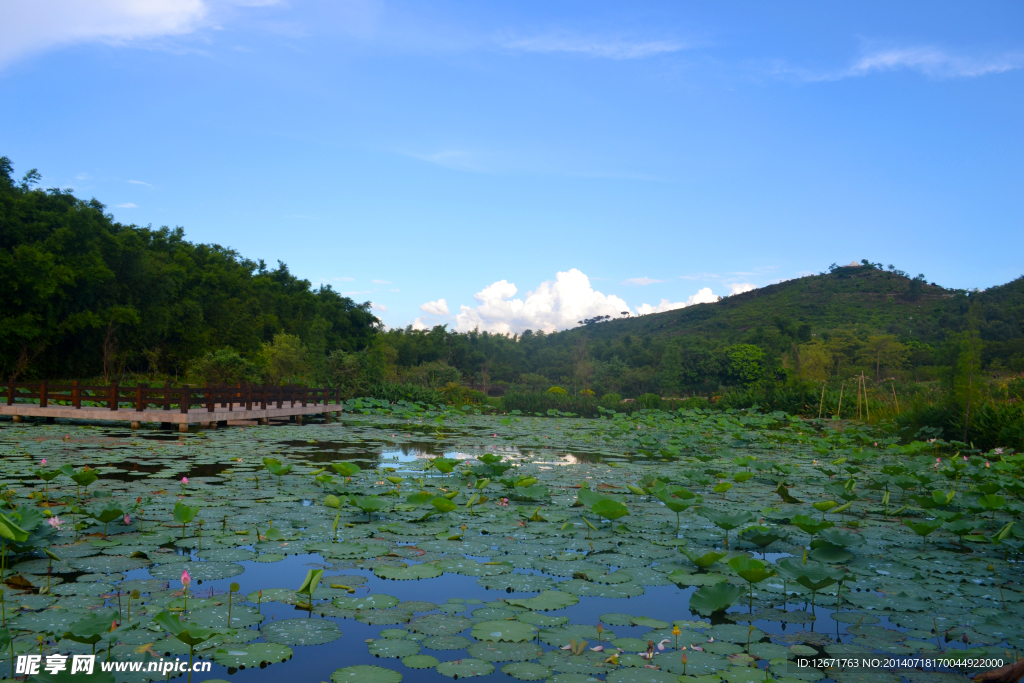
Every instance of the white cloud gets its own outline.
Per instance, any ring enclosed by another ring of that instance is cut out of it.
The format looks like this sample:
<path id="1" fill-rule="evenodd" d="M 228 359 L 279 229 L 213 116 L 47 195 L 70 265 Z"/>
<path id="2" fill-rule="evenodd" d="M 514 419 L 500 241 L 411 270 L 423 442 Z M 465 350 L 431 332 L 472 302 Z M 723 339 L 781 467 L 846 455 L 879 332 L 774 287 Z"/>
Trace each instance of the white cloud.
<path id="1" fill-rule="evenodd" d="M 371 281 L 375 284 L 394 284 L 390 281 L 380 280 L 378 279 L 374 279 Z"/>
<path id="2" fill-rule="evenodd" d="M 466 332 L 475 328 L 500 333 L 519 332 L 527 329 L 542 330 L 549 332 L 576 326 L 580 320 L 601 315 L 618 316 L 629 308 L 625 301 L 615 295 L 606 295 L 593 289 L 587 276 L 575 268 L 565 272 L 558 272 L 554 281 L 545 281 L 523 299 L 513 299 L 518 290 L 515 285 L 505 280 L 498 281 L 474 295 L 479 304 L 475 307 L 462 305 L 456 319 L 456 329 Z"/>
<path id="3" fill-rule="evenodd" d="M 449 315 L 450 311 L 445 299 L 443 298 L 436 301 L 429 301 L 421 305 L 420 309 L 426 313 L 431 315 L 440 316 Z"/>
<path id="4" fill-rule="evenodd" d="M 350 277 L 338 277 L 332 279 L 335 281 L 351 282 L 354 281 L 354 278 Z"/>
<path id="5" fill-rule="evenodd" d="M 142 186 L 150 187 L 154 187 L 149 183 L 143 181 L 135 180 L 128 180 L 127 182 L 131 184 L 144 185 Z"/>
<path id="6" fill-rule="evenodd" d="M 734 295 L 746 292 L 751 291 L 757 288 L 756 286 L 751 283 L 732 283 L 727 285 L 730 289 L 730 294 Z"/>
<path id="7" fill-rule="evenodd" d="M 375 302 L 371 302 L 371 308 L 376 311 L 387 312 L 388 308 L 383 304 Z"/>
<path id="8" fill-rule="evenodd" d="M 932 78 L 969 78 L 1018 69 L 1024 66 L 1024 54 L 1009 54 L 990 57 L 967 57 L 949 54 L 932 46 L 881 50 L 864 55 L 847 70 L 846 76 L 863 76 L 875 71 L 884 71 L 900 69 L 914 70 Z"/>
<path id="9" fill-rule="evenodd" d="M 117 45 L 169 36 L 184 35 L 211 24 L 219 8 L 234 5 L 251 7 L 276 4 L 276 0 L 33 0 L 25 1 L 11 0 L 3 3 L 3 19 L 0 23 L 0 67 L 26 55 L 69 45 L 90 42 L 99 42 Z"/>
<path id="10" fill-rule="evenodd" d="M 681 51 L 691 46 L 680 41 L 666 40 L 633 41 L 624 39 L 578 36 L 563 34 L 549 34 L 531 37 L 513 38 L 502 41 L 502 47 L 509 50 L 532 53 L 560 53 L 581 55 L 591 57 L 615 59 L 634 59 L 643 58 Z"/>
<path id="11" fill-rule="evenodd" d="M 718 301 L 719 297 L 713 294 L 711 288 L 706 287 L 699 290 L 696 294 L 692 295 L 684 302 L 671 302 L 667 299 L 662 299 L 658 305 L 654 306 L 645 303 L 637 308 L 637 315 L 643 315 L 654 313 L 659 313 L 682 308 L 696 304 L 707 303 L 713 303 Z"/>
<path id="12" fill-rule="evenodd" d="M 915 71 L 932 79 L 972 78 L 1024 68 L 1024 53 L 1020 52 L 981 56 L 967 56 L 948 52 L 939 48 L 926 46 L 875 49 L 868 51 L 846 68 L 837 71 L 819 72 L 804 68 L 778 64 L 771 70 L 777 75 L 808 82 L 836 81 L 848 78 L 864 77 L 874 73 L 901 70 Z"/>
<path id="13" fill-rule="evenodd" d="M 628 285 L 647 286 L 645 285 L 667 282 L 664 280 L 653 279 L 646 276 L 642 277 L 625 279 L 622 284 Z"/>
<path id="14" fill-rule="evenodd" d="M 114 205 L 118 208 L 137 208 L 137 205 L 129 202 L 130 203 L 126 203 Z"/>
<path id="15" fill-rule="evenodd" d="M 432 328 L 423 322 L 421 318 L 417 317 L 411 324 L 412 328 L 415 330 L 427 330 Z"/>

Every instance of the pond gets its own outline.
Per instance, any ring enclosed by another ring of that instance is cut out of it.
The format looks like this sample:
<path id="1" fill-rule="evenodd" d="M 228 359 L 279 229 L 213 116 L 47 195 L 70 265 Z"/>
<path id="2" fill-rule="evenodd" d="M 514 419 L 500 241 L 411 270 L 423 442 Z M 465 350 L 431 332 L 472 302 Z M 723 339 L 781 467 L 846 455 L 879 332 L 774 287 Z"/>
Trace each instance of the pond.
<path id="1" fill-rule="evenodd" d="M 6 556 L 1 653 L 30 653 L 97 654 L 97 660 L 150 662 L 189 656 L 189 637 L 196 657 L 213 663 L 193 680 L 390 683 L 475 677 L 559 683 L 676 683 L 680 681 L 963 681 L 967 668 L 898 666 L 899 671 L 798 667 L 797 658 L 892 656 L 933 660 L 950 654 L 1012 663 L 1024 645 L 1024 589 L 1021 584 L 1021 458 L 1010 453 L 957 456 L 932 444 L 903 445 L 866 427 L 751 413 L 656 412 L 600 419 L 505 416 L 372 403 L 331 423 L 221 429 L 180 435 L 89 425 L 2 424 L 0 447 Z M 163 673 L 115 673 L 113 680 L 165 680 Z"/>

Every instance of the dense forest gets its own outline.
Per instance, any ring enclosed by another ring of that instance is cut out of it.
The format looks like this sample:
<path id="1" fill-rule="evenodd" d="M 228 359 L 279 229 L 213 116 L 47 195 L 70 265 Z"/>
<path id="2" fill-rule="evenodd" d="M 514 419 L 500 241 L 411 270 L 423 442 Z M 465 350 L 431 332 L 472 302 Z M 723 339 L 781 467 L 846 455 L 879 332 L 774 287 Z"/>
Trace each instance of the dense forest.
<path id="1" fill-rule="evenodd" d="M 947 411 L 924 422 L 963 420 L 971 400 L 1019 402 L 1024 396 L 1024 278 L 983 291 L 952 290 L 868 260 L 684 309 L 634 318 L 582 321 L 578 328 L 550 334 L 528 330 L 511 336 L 483 332 L 456 333 L 441 325 L 430 330 L 385 329 L 369 307 L 292 275 L 282 262 L 273 269 L 222 246 L 189 243 L 182 230 L 117 224 L 98 201 L 77 199 L 69 191 L 37 189 L 34 170 L 15 182 L 10 161 L 0 157 L 0 374 L 12 379 L 91 379 L 191 383 L 294 382 L 342 387 L 347 395 L 475 402 L 502 395 L 510 405 L 563 406 L 621 406 L 623 399 L 697 398 L 726 405 L 763 405 L 810 413 L 839 409 L 847 383 L 898 409 L 898 398 Z"/>
<path id="2" fill-rule="evenodd" d="M 0 372 L 7 378 L 118 378 L 132 374 L 184 378 L 204 357 L 226 350 L 249 360 L 256 371 L 286 377 L 274 368 L 299 339 L 312 358 L 338 350 L 355 351 L 366 347 L 379 331 L 379 321 L 370 313 L 368 304 L 358 304 L 327 287 L 313 289 L 308 281 L 294 277 L 283 263 L 269 269 L 263 261 L 248 261 L 230 248 L 187 242 L 181 229 L 145 229 L 116 223 L 97 200 L 84 201 L 60 189 L 43 190 L 33 187 L 39 175 L 30 171 L 19 184 L 12 180 L 10 159 L 0 158 L 0 349 Z"/>

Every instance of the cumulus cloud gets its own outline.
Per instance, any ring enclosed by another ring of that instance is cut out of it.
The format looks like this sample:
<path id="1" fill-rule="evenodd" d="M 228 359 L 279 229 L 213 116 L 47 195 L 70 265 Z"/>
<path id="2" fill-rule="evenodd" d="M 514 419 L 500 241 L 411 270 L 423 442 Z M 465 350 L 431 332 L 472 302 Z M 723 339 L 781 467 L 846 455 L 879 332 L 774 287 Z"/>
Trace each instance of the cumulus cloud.
<path id="1" fill-rule="evenodd" d="M 664 280 L 653 279 L 646 276 L 642 277 L 625 279 L 622 284 L 629 285 L 645 286 L 647 285 L 667 282 Z"/>
<path id="2" fill-rule="evenodd" d="M 513 299 L 519 288 L 505 280 L 498 281 L 474 295 L 479 305 L 473 307 L 462 305 L 456 317 L 456 329 L 466 332 L 475 328 L 500 333 L 518 332 L 528 329 L 550 332 L 576 326 L 579 320 L 606 315 L 614 317 L 630 309 L 625 301 L 615 295 L 606 295 L 592 288 L 589 278 L 576 268 L 563 272 L 558 272 L 554 281 L 544 281 L 533 291 L 527 292 L 525 299 Z"/>
<path id="3" fill-rule="evenodd" d="M 426 313 L 431 315 L 440 316 L 449 315 L 449 309 L 445 299 L 443 298 L 436 301 L 429 301 L 421 305 L 420 309 Z"/>
<path id="4" fill-rule="evenodd" d="M 235 5 L 252 7 L 273 4 L 277 0 L 31 0 L 3 2 L 3 19 L 0 23 L 0 67 L 26 55 L 69 45 L 90 42 L 117 44 L 187 34 L 212 23 L 218 8 Z"/>
<path id="5" fill-rule="evenodd" d="M 619 60 L 644 58 L 681 51 L 691 46 L 680 41 L 668 40 L 633 40 L 564 34 L 548 34 L 530 37 L 509 38 L 501 43 L 505 49 L 521 52 L 550 54 L 558 53 Z"/>
<path id="6" fill-rule="evenodd" d="M 415 330 L 427 330 L 432 328 L 423 322 L 421 318 L 417 317 L 411 324 L 411 327 Z"/>
<path id="7" fill-rule="evenodd" d="M 375 302 L 371 302 L 371 307 L 374 311 L 387 312 L 388 308 L 383 304 Z"/>
<path id="8" fill-rule="evenodd" d="M 646 303 L 637 307 L 637 314 L 642 315 L 653 313 L 659 313 L 682 308 L 696 304 L 707 303 L 713 303 L 719 300 L 718 296 L 713 294 L 711 288 L 705 287 L 689 297 L 686 301 L 680 302 L 672 302 L 667 299 L 662 299 L 658 305 L 654 306 Z"/>
<path id="9" fill-rule="evenodd" d="M 734 295 L 754 290 L 757 287 L 751 283 L 732 283 L 727 285 L 730 289 L 730 294 Z"/>

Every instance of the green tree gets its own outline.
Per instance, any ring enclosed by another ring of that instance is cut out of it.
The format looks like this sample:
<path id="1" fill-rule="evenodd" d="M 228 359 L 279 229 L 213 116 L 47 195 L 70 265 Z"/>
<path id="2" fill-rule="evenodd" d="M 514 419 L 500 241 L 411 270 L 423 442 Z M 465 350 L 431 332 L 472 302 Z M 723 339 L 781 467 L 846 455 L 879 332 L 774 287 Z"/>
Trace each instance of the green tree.
<path id="1" fill-rule="evenodd" d="M 274 335 L 273 342 L 264 344 L 261 354 L 264 376 L 267 382 L 274 384 L 281 384 L 301 382 L 307 378 L 309 371 L 308 353 L 298 336 L 284 333 Z"/>
<path id="2" fill-rule="evenodd" d="M 765 354 L 763 350 L 757 346 L 749 344 L 737 344 L 729 347 L 725 350 L 729 365 L 729 370 L 732 377 L 747 387 L 757 385 L 765 378 L 765 369 L 764 364 Z"/>

